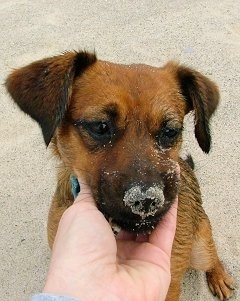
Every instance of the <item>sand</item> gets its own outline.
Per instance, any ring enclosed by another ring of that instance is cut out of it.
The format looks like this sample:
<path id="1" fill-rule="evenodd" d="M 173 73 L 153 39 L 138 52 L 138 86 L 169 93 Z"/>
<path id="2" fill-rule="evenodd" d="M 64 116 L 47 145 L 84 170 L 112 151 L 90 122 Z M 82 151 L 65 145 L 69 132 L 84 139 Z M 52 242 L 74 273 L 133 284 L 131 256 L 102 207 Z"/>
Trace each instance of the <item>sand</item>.
<path id="1" fill-rule="evenodd" d="M 11 101 L 2 84 L 12 68 L 19 67 L 38 59 L 60 53 L 66 50 L 79 49 L 95 50 L 99 58 L 121 63 L 140 62 L 160 66 L 170 60 L 174 59 L 193 67 L 207 75 L 218 83 L 221 93 L 221 103 L 212 123 L 213 146 L 210 155 L 204 155 L 195 141 L 191 124 L 191 118 L 187 118 L 185 148 L 193 155 L 196 165 L 196 172 L 202 188 L 204 207 L 210 217 L 219 254 L 228 271 L 239 281 L 240 273 L 240 204 L 239 200 L 240 180 L 239 168 L 240 156 L 240 129 L 239 125 L 240 107 L 239 103 L 240 87 L 240 6 L 237 0 L 183 1 L 114 0 L 86 1 L 40 0 L 36 1 L 18 0 L 0 0 L 0 97 L 1 101 L 0 118 L 0 177 L 1 181 L 0 196 L 0 256 L 1 260 L 0 277 L 0 300 L 28 300 L 30 295 L 42 289 L 50 257 L 46 236 L 46 223 L 49 205 L 56 183 L 55 168 L 57 164 L 45 146 L 38 125 L 25 116 Z M 216 300 L 209 292 L 202 272 L 189 271 L 184 280 L 181 300 L 195 301 Z M 233 300 L 240 300 L 240 290 L 236 290 Z"/>

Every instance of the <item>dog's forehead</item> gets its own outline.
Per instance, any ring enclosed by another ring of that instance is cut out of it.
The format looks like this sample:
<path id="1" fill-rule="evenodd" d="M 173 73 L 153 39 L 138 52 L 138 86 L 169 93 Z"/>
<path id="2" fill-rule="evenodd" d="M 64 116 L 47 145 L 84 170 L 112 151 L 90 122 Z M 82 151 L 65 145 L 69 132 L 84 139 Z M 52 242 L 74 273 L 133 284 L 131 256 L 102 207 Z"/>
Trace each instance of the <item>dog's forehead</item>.
<path id="1" fill-rule="evenodd" d="M 158 113 L 163 110 L 171 112 L 175 111 L 179 116 L 185 109 L 185 103 L 182 98 L 177 80 L 172 72 L 166 68 L 158 68 L 143 64 L 123 65 L 102 61 L 98 61 L 85 71 L 83 75 L 76 80 L 73 93 L 75 100 L 74 106 L 82 110 L 94 111 L 95 106 L 98 108 L 107 106 L 116 105 L 124 110 L 136 111 L 137 107 L 141 111 L 145 112 L 149 111 Z"/>
<path id="2" fill-rule="evenodd" d="M 104 61 L 98 61 L 88 69 L 81 78 L 80 80 L 84 82 L 84 85 L 92 85 L 103 87 L 107 89 L 111 90 L 111 88 L 126 90 L 130 94 L 137 96 L 150 91 L 155 93 L 158 92 L 163 91 L 163 92 L 176 90 L 178 87 L 177 83 L 172 73 L 168 68 L 160 68 L 142 64 L 132 64 L 130 65 L 116 64 Z"/>

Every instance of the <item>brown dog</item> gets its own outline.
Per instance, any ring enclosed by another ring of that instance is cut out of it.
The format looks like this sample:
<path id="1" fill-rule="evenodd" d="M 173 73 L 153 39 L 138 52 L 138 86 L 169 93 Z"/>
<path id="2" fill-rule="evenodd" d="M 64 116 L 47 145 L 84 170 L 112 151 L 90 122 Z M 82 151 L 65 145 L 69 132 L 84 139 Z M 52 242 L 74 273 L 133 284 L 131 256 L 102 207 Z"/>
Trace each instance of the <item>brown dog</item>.
<path id="1" fill-rule="evenodd" d="M 167 211 L 178 193 L 179 201 L 177 229 L 172 252 L 172 281 L 167 297 L 168 301 L 179 301 L 181 279 L 188 267 L 192 267 L 206 271 L 208 284 L 212 292 L 222 300 L 231 296 L 233 280 L 225 271 L 219 260 L 213 240 L 210 223 L 201 203 L 201 196 L 197 180 L 190 165 L 179 157 L 179 153 L 181 146 L 184 115 L 193 110 L 195 115 L 195 136 L 202 150 L 207 153 L 210 149 L 211 139 L 209 127 L 209 120 L 216 108 L 219 100 L 218 89 L 214 83 L 198 72 L 172 62 L 160 68 L 143 65 L 120 65 L 97 60 L 94 54 L 83 52 L 71 52 L 38 61 L 18 70 L 13 71 L 6 81 L 7 89 L 20 108 L 38 122 L 41 127 L 46 145 L 52 142 L 55 153 L 62 161 L 57 187 L 49 213 L 48 228 L 49 245 L 52 246 L 60 218 L 65 209 L 73 203 L 70 180 L 71 174 L 84 179 L 90 186 L 97 204 L 106 217 L 125 230 L 137 232 L 150 232 Z M 181 175 L 179 181 L 178 165 L 180 165 Z"/>

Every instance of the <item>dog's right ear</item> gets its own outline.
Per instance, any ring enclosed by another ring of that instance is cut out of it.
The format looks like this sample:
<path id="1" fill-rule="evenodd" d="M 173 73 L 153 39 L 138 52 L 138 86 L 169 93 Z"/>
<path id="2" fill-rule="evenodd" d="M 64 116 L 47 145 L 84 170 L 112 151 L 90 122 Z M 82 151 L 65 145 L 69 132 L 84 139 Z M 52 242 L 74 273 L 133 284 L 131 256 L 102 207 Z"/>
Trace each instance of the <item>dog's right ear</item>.
<path id="1" fill-rule="evenodd" d="M 96 62 L 96 55 L 85 52 L 67 52 L 65 54 L 41 60 L 19 69 L 13 71 L 8 77 L 6 81 L 6 86 L 8 91 L 13 99 L 23 111 L 29 115 L 38 122 L 41 127 L 46 146 L 49 144 L 57 126 L 61 123 L 70 100 L 72 91 L 72 86 L 75 78 L 83 72 L 87 67 Z"/>

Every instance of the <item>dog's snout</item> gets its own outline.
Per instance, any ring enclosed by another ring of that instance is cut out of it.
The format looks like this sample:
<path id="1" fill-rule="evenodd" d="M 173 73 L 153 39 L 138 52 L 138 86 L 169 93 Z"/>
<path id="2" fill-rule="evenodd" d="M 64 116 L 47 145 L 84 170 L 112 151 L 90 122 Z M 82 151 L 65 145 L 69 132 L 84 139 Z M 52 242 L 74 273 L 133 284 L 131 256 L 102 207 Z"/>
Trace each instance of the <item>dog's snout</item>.
<path id="1" fill-rule="evenodd" d="M 133 213 L 138 215 L 144 218 L 151 215 L 155 215 L 158 210 L 164 205 L 165 197 L 164 199 L 163 188 L 158 185 L 154 185 L 146 189 L 140 185 L 135 185 L 125 192 L 125 194 L 123 200 L 125 206 L 130 207 L 130 208 Z"/>

